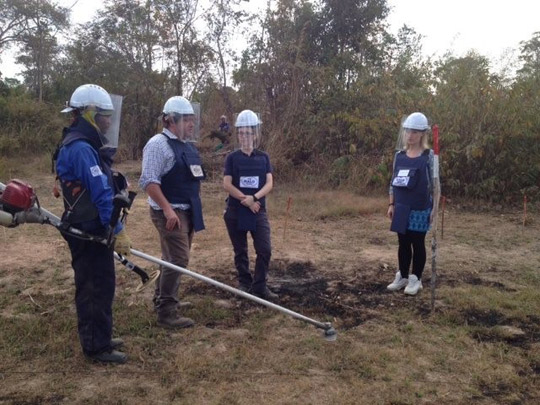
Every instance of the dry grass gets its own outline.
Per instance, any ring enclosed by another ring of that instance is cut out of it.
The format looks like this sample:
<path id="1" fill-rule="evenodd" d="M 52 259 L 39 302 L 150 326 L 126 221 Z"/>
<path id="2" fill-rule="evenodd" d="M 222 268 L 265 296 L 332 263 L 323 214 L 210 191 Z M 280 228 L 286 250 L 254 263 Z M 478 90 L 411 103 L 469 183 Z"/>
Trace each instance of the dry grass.
<path id="1" fill-rule="evenodd" d="M 136 404 L 140 403 L 217 404 L 338 404 L 476 403 L 531 404 L 540 402 L 538 375 L 540 368 L 540 256 L 538 245 L 539 220 L 522 227 L 519 212 L 499 214 L 461 212 L 450 206 L 445 217 L 444 239 L 440 241 L 439 268 L 440 280 L 435 311 L 430 313 L 429 256 L 424 278 L 424 291 L 415 298 L 385 291 L 395 272 L 397 241 L 385 217 L 386 196 L 364 196 L 279 184 L 269 201 L 274 246 L 270 282 L 281 295 L 281 305 L 317 320 L 331 321 L 338 331 L 338 341 L 329 344 L 314 327 L 184 276 L 180 295 L 195 305 L 185 313 L 197 321 L 195 328 L 177 333 L 157 328 L 150 301 L 151 288 L 136 294 L 137 277 L 119 265 L 115 313 L 115 334 L 124 338 L 130 361 L 124 366 L 102 366 L 88 363 L 81 354 L 77 338 L 73 280 L 67 248 L 55 228 L 30 224 L 13 229 L 0 228 L 0 374 L 3 384 L 0 403 L 13 404 Z M 217 178 L 202 187 L 207 230 L 197 234 L 190 269 L 234 286 L 233 255 L 222 219 L 225 195 Z M 45 159 L 25 164 L 4 160 L 10 175 L 33 183 L 45 208 L 61 213 L 61 202 L 50 197 L 51 180 Z M 159 257 L 157 236 L 148 216 L 144 194 L 140 194 L 128 219 L 128 231 L 137 249 Z M 139 168 L 137 162 L 126 162 L 121 165 L 135 186 Z M 149 269 L 153 266 L 134 257 L 136 263 Z"/>

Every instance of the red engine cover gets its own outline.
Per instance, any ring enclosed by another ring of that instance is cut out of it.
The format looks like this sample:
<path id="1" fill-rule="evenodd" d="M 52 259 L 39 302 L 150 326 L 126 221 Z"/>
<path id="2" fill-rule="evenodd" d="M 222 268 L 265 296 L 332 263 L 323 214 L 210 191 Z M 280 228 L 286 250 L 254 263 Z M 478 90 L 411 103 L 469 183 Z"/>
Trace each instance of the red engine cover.
<path id="1" fill-rule="evenodd" d="M 29 185 L 17 179 L 13 179 L 8 182 L 5 189 L 0 198 L 0 203 L 2 203 L 4 210 L 13 213 L 26 210 L 32 207 L 35 203 L 36 197 L 33 188 Z"/>

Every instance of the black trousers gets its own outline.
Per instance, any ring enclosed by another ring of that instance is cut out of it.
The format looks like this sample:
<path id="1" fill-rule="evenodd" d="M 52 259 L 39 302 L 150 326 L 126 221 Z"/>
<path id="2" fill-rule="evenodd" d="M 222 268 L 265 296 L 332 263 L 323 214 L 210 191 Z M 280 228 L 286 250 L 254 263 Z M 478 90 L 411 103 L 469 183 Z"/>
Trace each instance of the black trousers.
<path id="1" fill-rule="evenodd" d="M 413 274 L 417 276 L 420 280 L 424 269 L 426 260 L 426 254 L 425 241 L 426 233 L 407 230 L 405 234 L 398 233 L 399 248 L 398 249 L 398 260 L 400 273 L 403 278 L 409 278 L 409 269 L 412 261 Z"/>
<path id="2" fill-rule="evenodd" d="M 238 272 L 238 280 L 239 284 L 252 288 L 252 293 L 264 293 L 266 287 L 266 283 L 271 254 L 271 232 L 266 210 L 262 207 L 256 217 L 256 231 L 249 231 L 252 237 L 256 256 L 255 267 L 253 277 L 250 271 L 249 266 L 247 235 L 248 231 L 241 231 L 237 229 L 238 217 L 237 210 L 233 207 L 228 207 L 224 215 L 225 222 L 234 251 L 234 258 L 235 266 Z"/>
<path id="3" fill-rule="evenodd" d="M 78 321 L 78 333 L 83 352 L 87 355 L 92 355 L 111 350 L 112 327 L 113 323 L 112 306 L 115 290 L 115 274 L 113 250 L 100 243 L 84 241 L 64 234 L 64 238 L 68 243 L 72 257 L 72 265 L 75 275 L 75 284 L 76 290 L 75 299 Z"/>

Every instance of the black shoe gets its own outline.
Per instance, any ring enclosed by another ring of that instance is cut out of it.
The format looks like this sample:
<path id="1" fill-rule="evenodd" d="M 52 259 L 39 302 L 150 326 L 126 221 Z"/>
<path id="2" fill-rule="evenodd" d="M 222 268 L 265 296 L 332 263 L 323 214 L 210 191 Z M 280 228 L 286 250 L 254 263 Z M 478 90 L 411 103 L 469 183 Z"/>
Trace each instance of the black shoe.
<path id="1" fill-rule="evenodd" d="M 97 362 L 105 363 L 122 364 L 126 363 L 127 359 L 127 355 L 122 352 L 114 350 L 93 355 L 86 356 L 91 360 Z"/>
<path id="2" fill-rule="evenodd" d="M 273 292 L 267 287 L 265 287 L 265 290 L 261 293 L 252 293 L 256 296 L 265 300 L 270 301 L 275 301 L 279 299 L 279 295 Z"/>
<path id="3" fill-rule="evenodd" d="M 180 317 L 175 309 L 171 311 L 164 312 L 162 313 L 158 313 L 158 317 L 157 322 L 158 326 L 166 328 L 176 329 L 188 328 L 194 326 L 195 322 L 190 318 L 184 317 Z"/>
<path id="4" fill-rule="evenodd" d="M 112 338 L 110 344 L 110 345 L 112 349 L 116 349 L 124 345 L 124 343 L 123 339 L 119 338 Z"/>

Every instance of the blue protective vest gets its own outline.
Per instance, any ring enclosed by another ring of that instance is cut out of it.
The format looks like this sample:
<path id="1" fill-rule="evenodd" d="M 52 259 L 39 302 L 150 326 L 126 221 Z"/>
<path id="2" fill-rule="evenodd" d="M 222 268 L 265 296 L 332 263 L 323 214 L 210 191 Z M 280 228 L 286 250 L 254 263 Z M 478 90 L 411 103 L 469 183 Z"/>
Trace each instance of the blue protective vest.
<path id="1" fill-rule="evenodd" d="M 264 155 L 255 149 L 251 156 L 244 155 L 240 155 L 234 165 L 232 180 L 233 185 L 246 195 L 253 195 L 263 188 L 266 183 L 267 167 L 267 161 Z M 250 208 L 243 206 L 236 198 L 229 198 L 228 201 L 229 206 L 236 207 L 238 218 L 237 229 L 245 231 L 256 231 L 256 214 L 252 212 Z M 266 197 L 259 199 L 262 209 L 265 207 Z M 240 150 L 235 153 L 242 153 Z"/>
<path id="2" fill-rule="evenodd" d="M 411 210 L 425 210 L 431 207 L 432 203 L 430 195 L 428 174 L 429 166 L 429 157 L 430 149 L 423 152 L 419 157 L 413 158 L 407 157 L 405 150 L 396 154 L 392 183 L 394 199 L 394 214 L 392 219 L 391 230 L 402 234 L 406 233 L 409 216 Z"/>
<path id="3" fill-rule="evenodd" d="M 202 167 L 202 163 L 198 151 L 192 144 L 167 137 L 168 143 L 172 149 L 175 155 L 175 163 L 171 170 L 162 177 L 161 182 L 161 189 L 164 195 L 170 203 L 177 204 L 187 204 L 191 205 L 193 223 L 195 232 L 205 229 L 202 211 L 202 205 L 200 197 L 200 183 L 205 177 Z"/>

